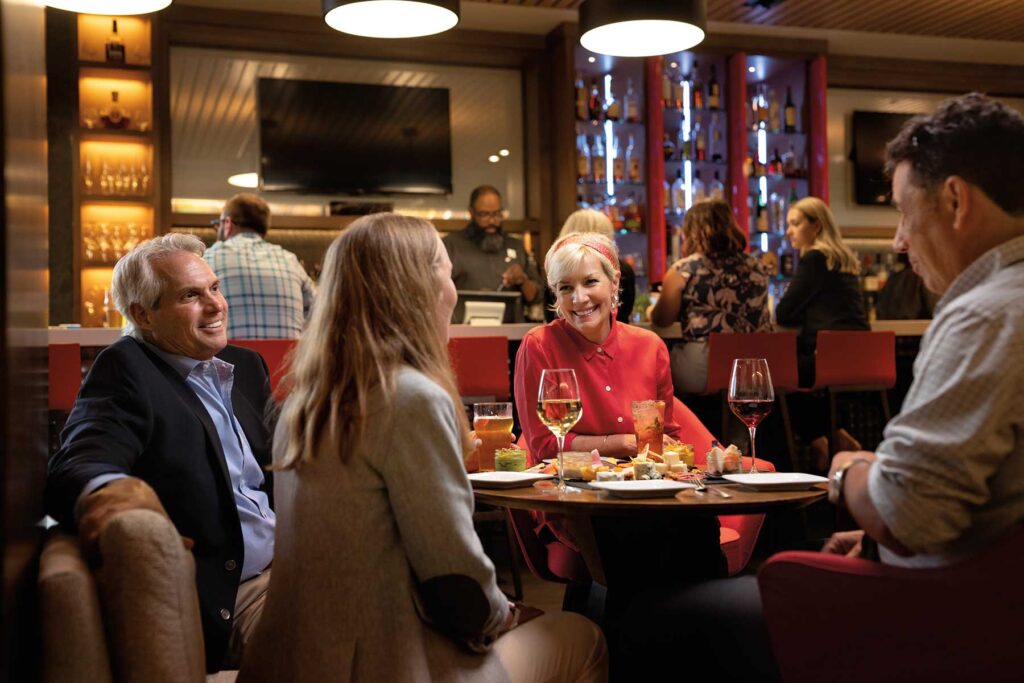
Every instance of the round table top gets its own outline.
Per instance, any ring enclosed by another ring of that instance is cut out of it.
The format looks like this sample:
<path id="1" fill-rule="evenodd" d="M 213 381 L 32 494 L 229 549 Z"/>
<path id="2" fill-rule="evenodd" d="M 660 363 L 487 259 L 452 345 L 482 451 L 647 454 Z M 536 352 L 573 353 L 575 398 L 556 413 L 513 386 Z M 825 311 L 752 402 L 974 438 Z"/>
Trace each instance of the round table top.
<path id="1" fill-rule="evenodd" d="M 528 487 L 504 489 L 474 488 L 476 501 L 496 506 L 570 514 L 597 515 L 620 515 L 651 512 L 708 513 L 716 515 L 744 514 L 762 512 L 777 508 L 800 508 L 827 497 L 826 484 L 816 484 L 810 489 L 794 491 L 756 491 L 737 484 L 709 484 L 707 492 L 699 493 L 692 489 L 686 489 L 670 497 L 646 498 L 618 498 L 603 491 L 569 488 L 575 492 L 559 495 L 552 481 L 542 481 Z M 729 494 L 729 499 L 713 493 L 712 488 L 719 489 Z"/>

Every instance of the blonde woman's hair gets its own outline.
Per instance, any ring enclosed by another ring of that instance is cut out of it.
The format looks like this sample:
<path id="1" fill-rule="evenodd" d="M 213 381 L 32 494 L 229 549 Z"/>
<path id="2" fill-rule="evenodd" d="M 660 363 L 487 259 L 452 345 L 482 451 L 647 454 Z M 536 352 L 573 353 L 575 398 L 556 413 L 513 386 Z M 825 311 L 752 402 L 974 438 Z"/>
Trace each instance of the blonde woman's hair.
<path id="1" fill-rule="evenodd" d="M 798 210 L 810 221 L 819 225 L 821 229 L 810 248 L 821 251 L 825 255 L 827 265 L 830 270 L 834 270 L 855 275 L 860 275 L 860 265 L 859 260 L 852 250 L 844 243 L 832 213 L 824 201 L 816 197 L 808 196 L 792 204 L 789 208 Z"/>
<path id="2" fill-rule="evenodd" d="M 360 217 L 337 237 L 327 251 L 316 301 L 308 325 L 296 349 L 291 368 L 289 391 L 280 419 L 287 440 L 277 469 L 292 469 L 315 458 L 321 448 L 337 453 L 343 462 L 364 445 L 369 420 L 394 420 L 402 417 L 390 414 L 396 372 L 405 365 L 416 369 L 445 389 L 456 407 L 461 405 L 449 362 L 446 335 L 438 326 L 437 313 L 442 284 L 437 269 L 443 248 L 432 225 L 423 219 L 384 213 Z M 371 395 L 378 392 L 386 409 L 371 415 Z M 468 429 L 463 416 L 460 420 L 464 448 L 468 448 Z"/>
<path id="3" fill-rule="evenodd" d="M 605 275 L 612 281 L 619 270 L 619 260 L 617 247 L 611 239 L 596 233 L 573 233 L 557 240 L 547 252 L 544 266 L 549 287 L 556 292 L 558 283 L 577 268 L 587 256 L 594 256 L 598 260 Z"/>
<path id="4" fill-rule="evenodd" d="M 602 235 L 611 240 L 614 235 L 614 228 L 610 219 L 604 214 L 592 209 L 579 209 L 571 214 L 566 220 L 562 227 L 558 237 L 560 239 L 575 233 L 594 233 Z"/>

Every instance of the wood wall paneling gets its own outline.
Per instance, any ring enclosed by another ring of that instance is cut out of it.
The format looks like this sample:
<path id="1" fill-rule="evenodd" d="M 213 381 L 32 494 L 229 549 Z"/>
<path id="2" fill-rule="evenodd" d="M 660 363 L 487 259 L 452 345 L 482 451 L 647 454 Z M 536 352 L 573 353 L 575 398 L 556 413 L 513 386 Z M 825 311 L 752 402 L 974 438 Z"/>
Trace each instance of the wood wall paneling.
<path id="1" fill-rule="evenodd" d="M 950 93 L 954 94 L 978 91 L 997 96 L 1024 97 L 1024 68 L 1014 65 L 977 64 L 839 55 L 830 55 L 828 59 L 828 87 Z"/>
<path id="2" fill-rule="evenodd" d="M 560 230 L 561 225 L 571 213 L 576 210 L 577 182 L 575 150 L 575 137 L 576 133 L 574 107 L 575 48 L 578 41 L 577 24 L 562 24 L 548 35 L 548 56 L 551 75 L 551 106 L 549 120 L 552 133 L 552 189 L 554 222 L 550 227 L 548 239 L 542 241 L 540 253 L 541 259 Z"/>

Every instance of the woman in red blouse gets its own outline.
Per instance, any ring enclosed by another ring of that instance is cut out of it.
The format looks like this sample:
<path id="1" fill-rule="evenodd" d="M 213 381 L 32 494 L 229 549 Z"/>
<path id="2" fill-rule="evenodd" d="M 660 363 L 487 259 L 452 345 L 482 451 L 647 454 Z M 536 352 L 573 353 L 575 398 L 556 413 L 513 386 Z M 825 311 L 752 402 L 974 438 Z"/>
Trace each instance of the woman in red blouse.
<path id="1" fill-rule="evenodd" d="M 557 319 L 545 326 L 532 329 L 524 338 L 516 359 L 515 392 L 518 412 L 528 443 L 531 462 L 556 455 L 556 439 L 537 417 L 535 404 L 542 370 L 552 368 L 571 368 L 575 370 L 583 403 L 583 416 L 565 439 L 565 450 L 584 451 L 598 450 L 602 456 L 625 458 L 636 455 L 631 404 L 634 400 L 660 399 L 665 402 L 665 434 L 672 439 L 678 438 L 679 427 L 672 414 L 673 386 L 667 348 L 661 339 L 652 332 L 616 321 L 614 314 L 619 304 L 618 254 L 614 243 L 606 237 L 592 232 L 568 236 L 558 241 L 549 251 L 545 261 L 548 283 L 555 293 Z"/>

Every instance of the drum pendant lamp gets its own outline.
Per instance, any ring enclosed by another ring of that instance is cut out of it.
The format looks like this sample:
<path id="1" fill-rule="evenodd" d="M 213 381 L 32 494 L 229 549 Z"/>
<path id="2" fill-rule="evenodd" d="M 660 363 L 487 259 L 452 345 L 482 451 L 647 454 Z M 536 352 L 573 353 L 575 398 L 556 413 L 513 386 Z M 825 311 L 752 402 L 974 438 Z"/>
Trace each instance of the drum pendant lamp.
<path id="1" fill-rule="evenodd" d="M 46 0 L 45 5 L 54 8 L 79 13 L 105 15 L 118 15 L 122 16 L 146 14 L 162 10 L 171 4 L 173 0 Z"/>
<path id="2" fill-rule="evenodd" d="M 613 56 L 630 57 L 650 56 L 673 53 L 691 48 L 704 40 L 707 21 L 706 0 L 586 0 L 579 8 L 581 45 L 591 52 Z"/>
<path id="3" fill-rule="evenodd" d="M 324 20 L 330 27 L 341 32 L 359 36 L 381 38 L 409 38 L 437 34 L 451 29 L 458 23 L 460 16 L 459 0 L 323 0 Z"/>

